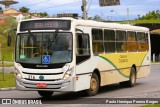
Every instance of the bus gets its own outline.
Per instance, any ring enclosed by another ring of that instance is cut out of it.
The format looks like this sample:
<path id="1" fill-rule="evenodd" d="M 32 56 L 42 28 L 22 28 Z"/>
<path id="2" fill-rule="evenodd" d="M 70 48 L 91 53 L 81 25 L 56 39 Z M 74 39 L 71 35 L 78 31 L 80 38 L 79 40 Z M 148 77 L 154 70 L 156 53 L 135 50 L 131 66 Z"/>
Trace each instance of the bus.
<path id="1" fill-rule="evenodd" d="M 86 20 L 70 18 L 42 18 L 38 19 L 29 19 L 20 21 L 18 25 L 16 34 L 15 53 L 15 60 L 14 62 L 15 70 L 14 74 L 16 79 L 16 90 L 38 91 L 39 95 L 43 97 L 49 97 L 55 92 L 72 92 L 85 91 L 89 96 L 93 96 L 97 94 L 100 87 L 106 85 L 118 83 L 122 86 L 133 87 L 136 83 L 136 79 L 142 78 L 148 76 L 150 72 L 150 62 L 151 58 L 150 55 L 151 51 L 150 44 L 150 36 L 149 29 L 144 27 L 140 27 L 127 24 L 119 24 L 113 23 L 101 22 L 90 20 Z M 8 39 L 8 44 L 11 44 L 11 36 L 9 32 Z"/>

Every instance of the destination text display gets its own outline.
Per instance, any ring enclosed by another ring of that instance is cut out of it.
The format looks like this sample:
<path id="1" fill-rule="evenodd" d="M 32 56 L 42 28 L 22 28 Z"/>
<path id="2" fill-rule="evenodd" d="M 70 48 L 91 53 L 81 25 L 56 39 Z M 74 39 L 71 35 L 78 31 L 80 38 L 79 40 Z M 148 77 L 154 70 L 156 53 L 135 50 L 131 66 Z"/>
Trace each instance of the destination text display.
<path id="1" fill-rule="evenodd" d="M 27 21 L 21 22 L 20 27 L 20 31 L 36 30 L 70 30 L 71 22 L 70 20 L 35 20 L 33 21 Z"/>

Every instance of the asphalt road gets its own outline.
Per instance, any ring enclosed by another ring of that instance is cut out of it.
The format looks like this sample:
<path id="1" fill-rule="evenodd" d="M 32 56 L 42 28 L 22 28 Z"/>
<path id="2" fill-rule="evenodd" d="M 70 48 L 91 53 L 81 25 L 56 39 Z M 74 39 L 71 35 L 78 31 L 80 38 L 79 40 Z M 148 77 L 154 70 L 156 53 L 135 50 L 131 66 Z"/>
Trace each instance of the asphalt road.
<path id="1" fill-rule="evenodd" d="M 50 107 L 57 106 L 57 104 L 59 104 L 58 106 L 66 107 L 73 106 L 85 106 L 87 107 L 92 105 L 92 107 L 97 106 L 98 103 L 100 107 L 105 106 L 109 106 L 111 105 L 102 104 L 100 103 L 104 103 L 106 98 L 160 98 L 160 64 L 153 64 L 151 68 L 151 72 L 149 76 L 146 78 L 138 79 L 135 87 L 129 88 L 120 87 L 119 84 L 115 84 L 103 87 L 101 87 L 99 92 L 98 95 L 92 97 L 88 97 L 84 94 L 82 92 L 72 93 L 67 93 L 55 92 L 51 98 L 49 99 L 44 99 L 38 95 L 38 93 L 34 91 L 15 91 L 17 90 L 9 91 L 1 91 L 0 94 L 0 98 L 26 98 L 38 100 L 43 100 L 41 101 L 45 104 L 43 105 L 32 105 L 35 107 Z M 125 107 L 131 106 L 136 107 L 134 106 L 139 106 L 134 104 L 130 105 L 117 105 L 115 104 L 111 106 L 119 107 L 123 106 L 121 107 L 127 106 Z M 5 107 L 10 107 L 6 105 L 5 105 Z M 47 104 L 52 104 L 50 105 L 45 105 Z"/>

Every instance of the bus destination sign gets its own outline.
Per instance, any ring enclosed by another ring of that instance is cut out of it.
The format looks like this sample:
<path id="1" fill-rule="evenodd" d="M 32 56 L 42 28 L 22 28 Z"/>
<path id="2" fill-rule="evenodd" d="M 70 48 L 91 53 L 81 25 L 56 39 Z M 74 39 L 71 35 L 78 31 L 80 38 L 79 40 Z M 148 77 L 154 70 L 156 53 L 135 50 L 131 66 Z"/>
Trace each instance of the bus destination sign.
<path id="1" fill-rule="evenodd" d="M 33 20 L 35 21 L 31 20 L 33 21 L 25 21 L 20 24 L 20 31 L 35 30 L 70 30 L 71 22 L 70 20 Z"/>

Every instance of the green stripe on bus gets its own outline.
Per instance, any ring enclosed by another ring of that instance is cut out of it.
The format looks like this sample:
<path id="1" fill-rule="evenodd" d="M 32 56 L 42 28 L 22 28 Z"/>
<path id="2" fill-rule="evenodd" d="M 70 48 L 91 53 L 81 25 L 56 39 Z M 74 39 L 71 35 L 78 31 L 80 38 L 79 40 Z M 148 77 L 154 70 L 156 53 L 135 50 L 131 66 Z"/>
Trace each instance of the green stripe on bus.
<path id="1" fill-rule="evenodd" d="M 108 59 L 102 56 L 98 56 L 110 63 L 122 76 L 126 78 L 129 78 L 129 76 L 127 76 L 122 73 L 121 72 L 114 64 L 113 62 L 112 62 Z"/>

